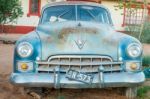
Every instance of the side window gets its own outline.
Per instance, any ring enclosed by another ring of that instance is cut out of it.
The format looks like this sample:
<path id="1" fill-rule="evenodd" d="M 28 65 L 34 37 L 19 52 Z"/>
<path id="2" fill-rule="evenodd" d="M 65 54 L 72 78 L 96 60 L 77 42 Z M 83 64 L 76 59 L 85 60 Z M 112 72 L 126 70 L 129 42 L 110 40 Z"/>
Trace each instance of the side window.
<path id="1" fill-rule="evenodd" d="M 41 0 L 29 0 L 29 11 L 27 15 L 28 17 L 31 16 L 40 16 L 40 12 Z"/>

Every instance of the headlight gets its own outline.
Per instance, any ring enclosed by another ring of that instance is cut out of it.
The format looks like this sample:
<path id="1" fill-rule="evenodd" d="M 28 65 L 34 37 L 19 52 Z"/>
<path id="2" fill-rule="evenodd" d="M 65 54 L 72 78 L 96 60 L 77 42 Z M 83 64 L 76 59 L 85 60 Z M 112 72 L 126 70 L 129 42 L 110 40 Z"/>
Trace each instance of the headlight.
<path id="1" fill-rule="evenodd" d="M 22 58 L 28 57 L 32 54 L 33 48 L 31 44 L 27 42 L 23 42 L 19 44 L 17 48 L 17 53 L 20 55 L 18 56 L 24 57 Z"/>
<path id="2" fill-rule="evenodd" d="M 142 48 L 140 44 L 135 43 L 131 43 L 127 48 L 127 52 L 130 57 L 135 58 L 140 56 L 142 52 Z"/>

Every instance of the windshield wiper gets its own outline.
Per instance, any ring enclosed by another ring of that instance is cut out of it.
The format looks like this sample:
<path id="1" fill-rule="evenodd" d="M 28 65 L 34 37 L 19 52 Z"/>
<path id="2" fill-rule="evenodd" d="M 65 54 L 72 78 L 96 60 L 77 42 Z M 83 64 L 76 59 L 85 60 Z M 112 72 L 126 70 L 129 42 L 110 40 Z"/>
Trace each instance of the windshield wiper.
<path id="1" fill-rule="evenodd" d="M 86 10 L 91 17 L 96 21 L 96 17 L 88 10 Z"/>
<path id="2" fill-rule="evenodd" d="M 66 11 L 65 11 L 59 15 L 57 17 L 57 22 L 59 18 L 62 18 L 60 17 L 66 14 L 72 10 L 68 10 Z"/>

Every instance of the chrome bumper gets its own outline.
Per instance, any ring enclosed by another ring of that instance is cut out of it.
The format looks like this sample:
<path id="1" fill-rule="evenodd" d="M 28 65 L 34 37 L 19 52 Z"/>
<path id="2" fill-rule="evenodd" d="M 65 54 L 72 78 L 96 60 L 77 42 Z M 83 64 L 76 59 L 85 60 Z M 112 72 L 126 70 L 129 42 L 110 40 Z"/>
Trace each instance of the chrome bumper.
<path id="1" fill-rule="evenodd" d="M 121 72 L 117 72 L 119 73 L 100 73 L 94 74 L 94 78 L 92 84 L 86 84 L 78 81 L 70 80 L 69 79 L 65 77 L 65 73 L 61 73 L 58 75 L 57 75 L 53 73 L 44 73 L 46 74 L 38 73 L 12 73 L 10 79 L 10 80 L 12 84 L 25 86 L 32 87 L 39 87 L 62 88 L 97 88 L 114 87 L 123 87 L 134 86 L 139 85 L 145 81 L 145 77 L 143 72 L 133 73 Z"/>

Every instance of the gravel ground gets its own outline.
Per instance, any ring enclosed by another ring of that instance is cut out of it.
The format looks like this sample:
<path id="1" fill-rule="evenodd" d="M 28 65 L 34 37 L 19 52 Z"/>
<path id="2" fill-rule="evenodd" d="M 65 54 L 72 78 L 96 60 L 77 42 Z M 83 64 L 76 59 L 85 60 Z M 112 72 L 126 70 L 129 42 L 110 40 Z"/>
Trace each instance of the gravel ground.
<path id="1" fill-rule="evenodd" d="M 9 78 L 9 76 L 12 70 L 12 66 L 13 62 L 12 61 L 13 57 L 13 53 L 14 45 L 10 44 L 4 44 L 0 43 L 0 99 L 34 99 L 31 96 L 24 94 L 23 88 L 21 87 L 17 87 L 10 84 L 8 80 Z M 125 97 L 119 94 L 121 92 L 119 92 L 115 89 L 95 89 L 77 90 L 65 89 L 57 90 L 51 89 L 50 91 L 49 89 L 48 95 L 43 99 L 126 99 Z M 149 50 L 146 48 L 150 45 L 145 45 L 147 46 L 143 47 L 147 49 L 147 52 L 149 52 Z"/>

